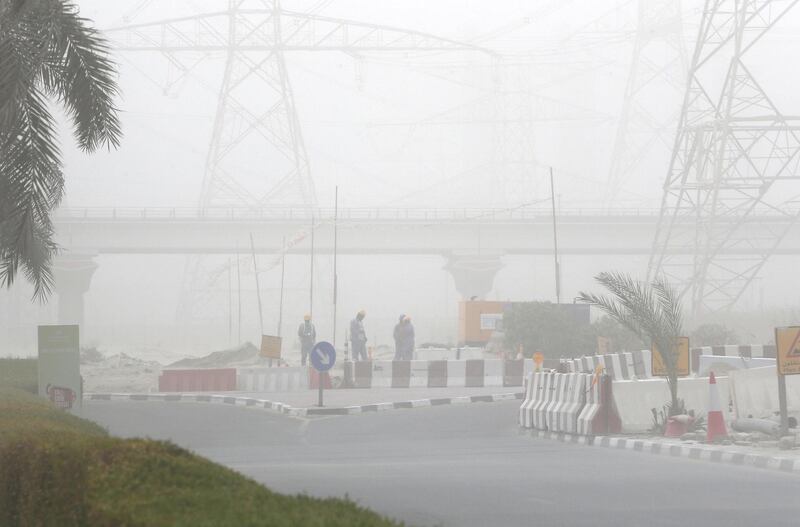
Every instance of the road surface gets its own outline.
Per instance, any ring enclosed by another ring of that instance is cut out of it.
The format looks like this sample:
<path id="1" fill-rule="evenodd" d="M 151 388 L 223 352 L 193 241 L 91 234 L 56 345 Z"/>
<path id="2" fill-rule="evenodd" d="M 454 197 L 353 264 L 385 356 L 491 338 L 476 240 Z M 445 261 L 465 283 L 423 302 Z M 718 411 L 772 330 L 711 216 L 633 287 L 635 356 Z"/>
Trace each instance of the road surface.
<path id="1" fill-rule="evenodd" d="M 87 402 L 83 413 L 119 436 L 168 439 L 251 477 L 282 493 L 304 492 L 317 496 L 347 496 L 361 504 L 412 525 L 473 526 L 693 526 L 799 525 L 800 519 L 800 477 L 778 472 L 533 439 L 519 434 L 515 422 L 519 401 L 424 408 L 379 413 L 309 419 L 290 418 L 248 408 L 196 403 L 126 402 Z"/>

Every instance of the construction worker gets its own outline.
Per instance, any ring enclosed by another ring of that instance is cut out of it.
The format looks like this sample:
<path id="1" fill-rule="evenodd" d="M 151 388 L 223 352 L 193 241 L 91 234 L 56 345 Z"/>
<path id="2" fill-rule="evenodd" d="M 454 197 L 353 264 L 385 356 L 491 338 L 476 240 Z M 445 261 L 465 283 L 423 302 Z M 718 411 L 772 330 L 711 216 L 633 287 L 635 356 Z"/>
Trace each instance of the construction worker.
<path id="1" fill-rule="evenodd" d="M 301 363 L 304 367 L 306 365 L 309 354 L 316 343 L 316 332 L 314 324 L 311 321 L 311 315 L 307 313 L 304 317 L 304 322 L 298 327 L 298 337 L 300 338 L 301 348 Z"/>
<path id="2" fill-rule="evenodd" d="M 403 340 L 402 336 L 403 328 L 403 322 L 405 318 L 405 314 L 400 314 L 398 322 L 395 326 L 393 332 L 393 336 L 395 344 L 395 351 L 394 360 L 396 361 L 403 360 Z"/>
<path id="3" fill-rule="evenodd" d="M 401 352 L 402 360 L 413 360 L 413 357 L 415 345 L 415 332 L 409 316 L 404 316 L 404 317 L 400 326 L 400 334 Z"/>
<path id="4" fill-rule="evenodd" d="M 350 323 L 350 338 L 352 349 L 353 361 L 368 360 L 366 349 L 366 343 L 367 339 L 363 323 L 363 319 L 365 318 L 365 311 L 362 309 Z"/>

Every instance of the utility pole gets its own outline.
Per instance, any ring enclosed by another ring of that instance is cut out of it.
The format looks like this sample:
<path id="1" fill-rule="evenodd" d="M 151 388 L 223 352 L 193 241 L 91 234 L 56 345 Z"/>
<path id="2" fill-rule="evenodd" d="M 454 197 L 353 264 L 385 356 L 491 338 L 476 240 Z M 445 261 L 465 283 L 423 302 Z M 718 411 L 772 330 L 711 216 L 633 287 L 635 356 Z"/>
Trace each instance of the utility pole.
<path id="1" fill-rule="evenodd" d="M 250 233 L 250 238 L 251 250 L 254 268 L 254 273 L 256 289 L 256 293 L 258 302 L 259 322 L 260 331 L 262 335 L 264 334 L 263 319 L 263 314 L 260 290 L 258 271 L 255 251 L 253 237 L 252 233 Z"/>
<path id="2" fill-rule="evenodd" d="M 552 212 L 553 235 L 554 243 L 554 254 L 555 276 L 556 303 L 560 305 L 560 268 L 558 250 L 557 230 L 556 209 L 556 205 L 554 187 L 553 168 L 549 167 L 550 177 L 551 196 Z"/>
<path id="3" fill-rule="evenodd" d="M 228 301 L 229 329 L 229 340 L 228 345 L 230 346 L 232 342 L 232 328 L 233 324 L 232 311 L 232 277 L 231 260 L 229 256 L 228 261 L 227 271 L 228 277 L 228 290 L 229 296 Z"/>
<path id="4" fill-rule="evenodd" d="M 334 228 L 334 242 L 333 265 L 333 344 L 335 349 L 336 341 L 337 307 L 338 285 L 337 263 L 338 259 L 338 184 L 335 188 Z"/>
<path id="5" fill-rule="evenodd" d="M 283 248 L 281 264 L 281 278 L 280 289 L 279 312 L 277 332 L 277 336 L 280 337 L 281 335 L 282 322 L 283 308 L 284 294 L 285 272 L 286 243 L 286 238 L 284 236 L 283 241 Z"/>
<path id="6" fill-rule="evenodd" d="M 237 345 L 241 344 L 241 316 L 242 312 L 241 307 L 242 303 L 241 290 L 240 258 L 240 252 L 239 254 L 238 243 L 237 245 L 236 252 L 237 274 L 237 298 L 238 302 L 237 317 Z"/>
<path id="7" fill-rule="evenodd" d="M 313 316 L 313 300 L 314 278 L 314 270 L 315 248 L 315 225 L 314 214 L 312 210 L 311 217 L 311 240 L 310 263 L 310 274 L 309 297 L 309 315 Z"/>

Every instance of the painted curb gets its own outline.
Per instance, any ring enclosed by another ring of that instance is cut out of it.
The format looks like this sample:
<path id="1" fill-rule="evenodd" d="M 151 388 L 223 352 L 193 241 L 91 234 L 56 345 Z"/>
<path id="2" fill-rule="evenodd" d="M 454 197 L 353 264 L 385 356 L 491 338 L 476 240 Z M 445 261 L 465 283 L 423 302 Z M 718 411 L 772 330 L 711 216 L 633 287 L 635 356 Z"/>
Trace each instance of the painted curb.
<path id="1" fill-rule="evenodd" d="M 334 415 L 347 415 L 401 409 L 406 409 L 455 404 L 486 402 L 495 402 L 509 400 L 522 400 L 525 393 L 514 393 L 467 396 L 448 398 L 421 399 L 397 402 L 366 404 L 368 405 L 337 407 L 293 407 L 284 403 L 250 397 L 214 394 L 200 394 L 164 393 L 152 394 L 108 393 L 88 393 L 84 395 L 84 401 L 146 401 L 169 402 L 202 402 L 226 404 L 249 407 L 273 412 L 294 417 Z"/>
<path id="2" fill-rule="evenodd" d="M 698 460 L 707 461 L 774 470 L 800 475 L 800 460 L 728 450 L 722 447 L 698 444 L 687 445 L 639 439 L 603 436 L 585 436 L 536 430 L 521 429 L 523 434 L 529 434 L 531 437 L 561 441 L 561 442 L 635 451 L 645 453 Z"/>

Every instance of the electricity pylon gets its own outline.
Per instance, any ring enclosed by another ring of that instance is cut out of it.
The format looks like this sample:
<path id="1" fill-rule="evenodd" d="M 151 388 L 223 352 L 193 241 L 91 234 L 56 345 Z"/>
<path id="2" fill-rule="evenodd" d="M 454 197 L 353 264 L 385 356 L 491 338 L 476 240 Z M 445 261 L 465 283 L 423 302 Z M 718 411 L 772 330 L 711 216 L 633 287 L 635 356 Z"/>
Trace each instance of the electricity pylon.
<path id="1" fill-rule="evenodd" d="M 337 51 L 353 55 L 378 51 L 408 52 L 425 51 L 485 50 L 479 47 L 416 31 L 289 11 L 282 8 L 278 0 L 229 0 L 227 10 L 173 19 L 114 28 L 106 31 L 116 51 L 159 52 L 179 71 L 179 77 L 192 71 L 197 62 L 213 53 L 225 55 L 224 73 L 220 87 L 212 136 L 206 162 L 200 204 L 202 208 L 217 206 L 259 207 L 278 204 L 313 208 L 316 204 L 315 191 L 285 59 L 286 53 L 296 51 Z M 180 79 L 169 79 L 173 85 Z"/>
<path id="2" fill-rule="evenodd" d="M 679 102 L 685 87 L 685 81 L 688 64 L 683 27 L 683 16 L 680 0 L 638 0 L 638 9 L 636 35 L 607 182 L 605 199 L 606 205 L 611 205 L 619 196 L 620 191 L 634 178 L 641 181 L 656 166 L 662 166 L 668 162 L 680 109 Z"/>
<path id="3" fill-rule="evenodd" d="M 341 52 L 354 56 L 375 52 L 405 54 L 420 52 L 445 52 L 460 51 L 490 53 L 487 49 L 418 31 L 290 11 L 282 8 L 279 0 L 228 0 L 226 10 L 146 23 L 132 24 L 104 31 L 117 52 L 155 52 L 163 55 L 178 75 L 167 80 L 167 89 L 175 86 L 211 55 L 224 55 L 224 70 L 219 90 L 212 135 L 207 155 L 199 204 L 201 209 L 217 207 L 261 208 L 267 206 L 290 206 L 305 209 L 310 216 L 317 204 L 315 188 L 286 63 L 286 54 L 293 52 Z M 203 282 L 200 258 L 191 258 L 187 263 L 182 297 L 178 311 L 181 318 L 192 318 L 193 306 L 201 305 L 188 291 Z"/>
<path id="4" fill-rule="evenodd" d="M 700 316 L 734 306 L 798 219 L 797 212 L 789 209 L 787 199 L 800 178 L 798 163 L 800 156 L 800 118 L 782 113 L 745 63 L 749 53 L 799 0 L 706 0 L 697 42 L 689 71 L 687 87 L 669 169 L 665 183 L 659 223 L 649 263 L 649 278 L 660 274 L 674 282 L 690 301 L 693 315 Z M 774 215 L 776 220 L 769 225 L 769 235 L 755 236 L 749 229 L 756 212 Z M 756 257 L 742 255 L 744 249 L 761 251 Z"/>

